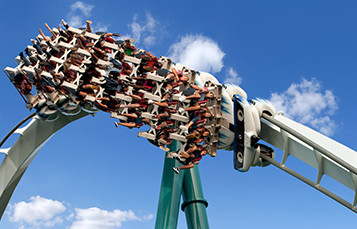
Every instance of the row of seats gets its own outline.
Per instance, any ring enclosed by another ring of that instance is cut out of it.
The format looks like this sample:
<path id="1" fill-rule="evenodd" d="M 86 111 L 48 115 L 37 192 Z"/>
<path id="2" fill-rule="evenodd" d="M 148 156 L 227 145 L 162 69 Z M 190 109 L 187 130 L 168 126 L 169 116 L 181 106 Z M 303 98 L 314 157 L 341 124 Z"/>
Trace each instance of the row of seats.
<path id="1" fill-rule="evenodd" d="M 120 39 L 120 34 L 114 33 L 92 33 L 90 27 L 83 29 L 72 28 L 63 21 L 58 28 L 50 28 L 46 25 L 52 35 L 46 36 L 40 29 L 40 34 L 32 42 L 32 46 L 28 46 L 16 59 L 19 65 L 15 68 L 4 68 L 7 75 L 25 101 L 28 109 L 36 109 L 38 116 L 48 121 L 54 121 L 60 112 L 66 115 L 76 115 L 82 110 L 91 113 L 101 110 L 110 113 L 112 117 L 120 120 L 114 124 L 132 128 L 139 128 L 144 125 L 149 126 L 149 131 L 139 132 L 138 136 L 147 138 L 150 142 L 158 146 L 170 155 L 187 164 L 192 163 L 198 156 L 209 154 L 215 157 L 218 143 L 218 132 L 221 125 L 221 99 L 222 89 L 221 85 L 209 81 L 203 86 L 195 85 L 195 79 L 199 72 L 174 63 L 170 59 L 163 57 L 158 57 L 147 51 L 136 48 L 132 39 Z M 180 145 L 179 151 L 173 153 L 170 147 L 172 141 L 178 141 Z"/>

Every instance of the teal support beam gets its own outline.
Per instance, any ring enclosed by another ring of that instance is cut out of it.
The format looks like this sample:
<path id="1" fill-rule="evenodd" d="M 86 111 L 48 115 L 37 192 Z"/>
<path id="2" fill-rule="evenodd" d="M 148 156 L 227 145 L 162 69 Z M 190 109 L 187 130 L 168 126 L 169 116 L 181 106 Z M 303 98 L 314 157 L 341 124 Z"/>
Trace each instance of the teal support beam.
<path id="1" fill-rule="evenodd" d="M 183 193 L 182 191 L 183 199 L 183 203 L 181 207 L 185 213 L 187 225 L 187 229 L 208 229 L 209 227 L 206 209 L 209 203 L 204 199 L 203 192 L 200 177 L 199 170 L 197 165 L 195 165 L 194 168 L 185 171 L 184 179 L 183 184 Z"/>
<path id="2" fill-rule="evenodd" d="M 181 193 L 182 193 L 183 181 L 184 173 L 177 174 L 176 175 L 172 169 L 175 166 L 179 166 L 179 162 L 173 159 L 169 158 L 165 158 L 162 180 L 157 213 L 156 218 L 155 229 L 173 229 L 177 228 L 178 214 L 179 214 Z M 178 141 L 173 141 L 169 146 L 171 151 L 177 151 L 179 147 Z"/>
<path id="3" fill-rule="evenodd" d="M 205 229 L 209 228 L 206 210 L 208 204 L 204 197 L 198 167 L 194 165 L 194 168 L 186 170 L 181 170 L 179 174 L 175 174 L 172 168 L 181 166 L 181 164 L 176 160 L 169 158 L 165 158 L 162 180 L 157 213 L 156 218 L 155 229 L 176 229 L 177 227 L 178 218 L 180 207 L 181 193 L 184 201 L 181 207 L 186 216 L 187 226 L 188 229 L 196 229 L 200 228 Z M 169 147 L 172 152 L 176 152 L 179 148 L 178 142 L 174 140 Z"/>

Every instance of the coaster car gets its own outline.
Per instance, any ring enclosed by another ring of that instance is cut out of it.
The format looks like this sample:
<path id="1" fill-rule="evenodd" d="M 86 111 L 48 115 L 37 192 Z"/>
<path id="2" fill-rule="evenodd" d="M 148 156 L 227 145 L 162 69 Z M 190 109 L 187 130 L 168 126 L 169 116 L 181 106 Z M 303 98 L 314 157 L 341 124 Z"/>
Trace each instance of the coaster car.
<path id="1" fill-rule="evenodd" d="M 234 104 L 234 168 L 241 172 L 245 172 L 249 170 L 251 166 L 259 166 L 264 167 L 270 164 L 268 161 L 264 160 L 259 155 L 263 154 L 274 159 L 275 154 L 273 149 L 265 145 L 258 143 L 261 127 L 260 118 L 263 113 L 266 113 L 270 115 L 274 115 L 276 111 L 273 105 L 271 105 L 268 101 L 259 99 L 253 100 L 250 102 L 240 95 L 235 95 L 233 100 Z"/>

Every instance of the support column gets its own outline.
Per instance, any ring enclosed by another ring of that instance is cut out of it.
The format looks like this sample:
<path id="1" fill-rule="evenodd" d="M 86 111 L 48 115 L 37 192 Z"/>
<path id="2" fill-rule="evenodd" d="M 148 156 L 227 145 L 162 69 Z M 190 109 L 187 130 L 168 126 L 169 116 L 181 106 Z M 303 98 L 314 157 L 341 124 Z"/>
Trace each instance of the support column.
<path id="1" fill-rule="evenodd" d="M 183 199 L 183 203 L 181 207 L 185 213 L 187 225 L 187 229 L 198 229 L 200 228 L 205 229 L 209 228 L 208 220 L 206 210 L 208 203 L 204 198 L 203 193 L 200 177 L 198 166 L 195 165 L 194 168 L 185 171 L 184 179 L 183 184 L 183 193 L 182 191 Z"/>
<path id="2" fill-rule="evenodd" d="M 155 229 L 173 229 L 177 228 L 178 214 L 179 214 L 181 193 L 182 193 L 183 181 L 184 173 L 175 174 L 171 167 L 179 166 L 179 161 L 169 158 L 165 158 L 162 180 L 157 213 L 156 218 Z M 180 147 L 177 141 L 173 140 L 169 147 L 171 151 L 175 151 Z"/>
<path id="3" fill-rule="evenodd" d="M 186 216 L 187 226 L 188 229 L 196 229 L 200 228 L 204 229 L 208 229 L 209 227 L 206 210 L 208 204 L 204 197 L 198 167 L 194 165 L 194 168 L 186 170 L 181 170 L 179 174 L 175 174 L 172 168 L 181 166 L 181 164 L 176 160 L 169 158 L 165 158 L 162 180 L 157 213 L 156 218 L 155 229 L 176 229 L 177 227 L 178 217 L 180 206 L 181 193 L 183 196 L 183 203 L 181 207 Z M 174 140 L 169 147 L 171 151 L 176 151 L 180 148 L 178 142 Z"/>

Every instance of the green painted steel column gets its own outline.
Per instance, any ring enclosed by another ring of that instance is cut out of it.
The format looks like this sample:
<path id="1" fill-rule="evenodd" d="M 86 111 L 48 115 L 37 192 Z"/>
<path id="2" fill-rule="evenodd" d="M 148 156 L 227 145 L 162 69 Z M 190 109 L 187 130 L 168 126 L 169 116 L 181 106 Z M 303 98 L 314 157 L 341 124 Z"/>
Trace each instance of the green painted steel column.
<path id="1" fill-rule="evenodd" d="M 208 229 L 209 227 L 207 215 L 206 210 L 208 203 L 204 198 L 203 193 L 198 166 L 196 164 L 193 168 L 185 171 L 183 185 L 183 203 L 181 207 L 184 212 L 186 216 L 187 228 L 190 229 Z"/>
<path id="2" fill-rule="evenodd" d="M 183 179 L 184 173 L 177 174 L 176 175 L 172 169 L 175 166 L 180 166 L 179 161 L 169 158 L 165 158 L 162 180 L 157 213 L 156 218 L 155 229 L 176 229 L 177 227 L 178 216 L 180 207 L 180 200 L 182 191 L 183 183 Z M 178 150 L 179 146 L 177 141 L 173 140 L 171 144 L 169 145 L 170 151 L 174 152 Z"/>

